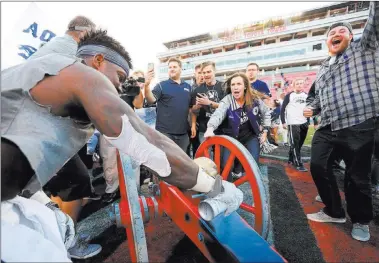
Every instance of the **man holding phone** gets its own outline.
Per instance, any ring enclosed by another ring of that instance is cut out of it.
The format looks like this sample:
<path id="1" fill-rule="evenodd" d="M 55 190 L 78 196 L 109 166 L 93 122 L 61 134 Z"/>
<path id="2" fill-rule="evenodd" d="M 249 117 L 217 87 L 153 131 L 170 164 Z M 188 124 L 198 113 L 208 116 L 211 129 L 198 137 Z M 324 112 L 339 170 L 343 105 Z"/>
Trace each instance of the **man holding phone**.
<path id="1" fill-rule="evenodd" d="M 156 130 L 164 134 L 173 141 L 185 152 L 186 152 L 189 143 L 188 128 L 188 123 L 187 119 L 191 105 L 191 93 L 192 89 L 190 85 L 182 80 L 181 79 L 182 64 L 180 60 L 172 57 L 168 62 L 168 67 L 169 79 L 165 81 L 160 82 L 151 90 L 149 86 L 151 80 L 154 76 L 154 70 L 149 70 L 144 89 L 145 98 L 149 104 L 154 104 L 156 101 L 157 109 Z"/>
<path id="2" fill-rule="evenodd" d="M 192 119 L 192 126 L 196 125 L 196 121 L 199 125 L 198 129 L 200 142 L 201 144 L 204 140 L 204 134 L 207 128 L 207 124 L 210 118 L 213 113 L 218 107 L 219 103 L 223 98 L 225 96 L 222 87 L 223 83 L 216 80 L 215 73 L 216 69 L 215 67 L 215 63 L 211 61 L 203 62 L 201 69 L 204 79 L 204 83 L 195 89 L 192 95 L 192 105 L 193 103 L 192 111 L 196 114 L 193 114 Z"/>

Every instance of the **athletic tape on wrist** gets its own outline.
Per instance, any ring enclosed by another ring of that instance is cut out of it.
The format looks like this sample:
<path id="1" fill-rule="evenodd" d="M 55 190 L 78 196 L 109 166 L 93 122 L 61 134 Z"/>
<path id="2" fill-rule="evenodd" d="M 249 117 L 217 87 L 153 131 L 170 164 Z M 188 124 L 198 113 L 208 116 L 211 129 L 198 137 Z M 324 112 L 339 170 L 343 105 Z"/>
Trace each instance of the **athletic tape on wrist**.
<path id="1" fill-rule="evenodd" d="M 104 134 L 104 138 L 121 152 L 129 156 L 140 165 L 142 164 L 158 173 L 158 175 L 162 177 L 168 177 L 171 173 L 171 168 L 166 155 L 162 150 L 158 148 L 154 145 L 148 142 L 146 138 L 135 130 L 131 124 L 127 115 L 122 115 L 122 131 L 118 137 L 109 137 Z"/>

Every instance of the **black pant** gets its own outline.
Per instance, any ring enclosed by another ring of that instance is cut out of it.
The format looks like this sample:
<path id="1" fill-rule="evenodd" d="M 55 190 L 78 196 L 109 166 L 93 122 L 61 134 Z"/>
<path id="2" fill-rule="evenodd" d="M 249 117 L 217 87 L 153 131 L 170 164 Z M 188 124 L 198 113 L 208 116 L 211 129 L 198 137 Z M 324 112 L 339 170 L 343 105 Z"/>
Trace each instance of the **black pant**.
<path id="1" fill-rule="evenodd" d="M 375 124 L 375 119 L 373 118 L 359 124 L 351 127 L 336 131 L 332 131 L 330 126 L 323 127 L 315 132 L 312 143 L 311 154 L 311 170 L 312 176 L 322 200 L 325 205 L 324 212 L 330 216 L 337 218 L 345 217 L 345 212 L 342 206 L 336 179 L 333 170 L 333 163 L 340 155 L 344 161 L 346 166 L 344 189 L 347 205 L 347 211 L 353 223 L 368 224 L 373 217 L 373 213 L 371 189 L 370 175 L 371 169 L 371 159 L 373 151 Z"/>
<path id="2" fill-rule="evenodd" d="M 54 196 L 59 196 L 64 202 L 68 202 L 84 198 L 90 196 L 92 192 L 91 181 L 87 167 L 78 154 L 71 158 L 48 183 L 44 186 L 44 190 L 50 192 Z M 87 146 L 85 145 L 83 148 Z"/>
<path id="3" fill-rule="evenodd" d="M 293 162 L 295 166 L 299 166 L 302 164 L 301 155 L 301 147 L 302 147 L 308 132 L 308 123 L 303 123 L 305 124 L 297 125 L 288 125 L 288 132 L 290 148 L 289 153 L 289 161 Z"/>
<path id="4" fill-rule="evenodd" d="M 2 202 L 13 198 L 20 194 L 35 173 L 34 172 L 25 156 L 18 147 L 12 142 L 4 138 L 1 138 L 1 196 Z"/>
<path id="5" fill-rule="evenodd" d="M 200 145 L 199 134 L 200 133 L 196 132 L 196 136 L 193 138 L 191 138 L 191 132 L 190 130 L 188 134 L 189 138 L 189 144 L 187 148 L 187 155 L 192 158 L 195 158 L 195 155 L 197 150 Z M 192 153 L 191 150 L 191 145 L 192 147 Z"/>
<path id="6" fill-rule="evenodd" d="M 87 155 L 87 144 L 79 150 L 78 154 L 81 160 L 85 165 L 87 168 L 88 169 L 92 169 L 93 167 L 94 162 L 93 161 L 93 155 Z"/>

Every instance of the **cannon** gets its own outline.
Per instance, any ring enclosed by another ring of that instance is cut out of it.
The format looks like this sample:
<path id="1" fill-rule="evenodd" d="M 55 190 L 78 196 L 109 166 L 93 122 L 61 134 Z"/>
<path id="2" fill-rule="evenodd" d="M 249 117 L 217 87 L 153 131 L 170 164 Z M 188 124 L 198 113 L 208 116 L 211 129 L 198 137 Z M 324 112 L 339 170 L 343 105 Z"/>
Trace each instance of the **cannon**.
<path id="1" fill-rule="evenodd" d="M 240 162 L 245 172 L 244 176 L 236 180 L 234 184 L 244 192 L 244 200 L 239 209 L 228 216 L 221 214 L 210 221 L 206 221 L 201 218 L 198 208 L 201 198 L 196 198 L 197 194 L 190 190 L 183 191 L 162 181 L 158 182 L 151 187 L 151 195 L 143 196 L 138 194 L 136 177 L 133 173 L 131 158 L 119 152 L 117 160 L 121 197 L 120 202 L 113 205 L 115 221 L 119 227 L 125 227 L 127 235 L 127 241 L 132 262 L 148 262 L 148 252 L 143 224 L 160 216 L 168 216 L 191 240 L 210 262 L 287 262 L 266 240 L 270 229 L 270 216 L 269 201 L 266 194 L 259 167 L 245 147 L 236 140 L 227 136 L 214 136 L 201 144 L 197 152 L 196 157 L 204 156 L 213 159 L 217 166 L 219 174 L 225 179 L 231 180 L 229 174 L 236 159 Z M 221 168 L 221 156 L 223 149 L 228 149 L 231 153 L 225 167 Z"/>

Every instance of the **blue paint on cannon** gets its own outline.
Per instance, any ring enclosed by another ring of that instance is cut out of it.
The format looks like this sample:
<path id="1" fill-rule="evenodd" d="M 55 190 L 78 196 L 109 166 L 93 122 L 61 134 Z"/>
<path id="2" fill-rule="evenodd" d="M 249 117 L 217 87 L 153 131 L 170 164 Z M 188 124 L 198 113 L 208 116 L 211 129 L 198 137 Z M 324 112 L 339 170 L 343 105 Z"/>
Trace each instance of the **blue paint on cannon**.
<path id="1" fill-rule="evenodd" d="M 237 212 L 234 212 L 226 217 L 222 214 L 216 217 L 212 221 L 208 222 L 202 220 L 203 229 L 211 236 L 214 237 L 214 240 L 204 240 L 210 251 L 217 261 L 218 255 L 224 254 L 218 249 L 212 249 L 220 246 L 215 246 L 214 242 L 217 241 L 229 255 L 229 261 L 231 258 L 235 262 L 286 262 L 260 235 L 243 220 Z"/>

